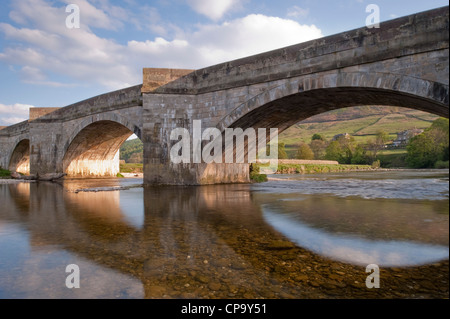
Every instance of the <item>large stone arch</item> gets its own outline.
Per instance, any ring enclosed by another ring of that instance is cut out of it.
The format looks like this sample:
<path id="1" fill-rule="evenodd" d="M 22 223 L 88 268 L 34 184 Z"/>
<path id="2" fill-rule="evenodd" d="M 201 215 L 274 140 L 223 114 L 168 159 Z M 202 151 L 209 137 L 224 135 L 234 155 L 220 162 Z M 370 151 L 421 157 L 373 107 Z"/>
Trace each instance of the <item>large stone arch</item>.
<path id="1" fill-rule="evenodd" d="M 116 113 L 105 113 L 91 116 L 80 122 L 72 131 L 68 136 L 67 141 L 64 146 L 63 166 L 63 170 L 68 176 L 91 177 L 116 176 L 119 171 L 119 150 L 121 145 L 134 133 L 141 139 L 141 129 L 136 125 L 122 116 Z"/>
<path id="2" fill-rule="evenodd" d="M 216 127 L 222 131 L 229 127 L 239 127 L 244 129 L 250 127 L 278 128 L 280 132 L 302 120 L 315 115 L 339 108 L 364 105 L 373 105 L 396 106 L 416 109 L 449 118 L 449 84 L 440 83 L 405 75 L 385 73 L 345 72 L 338 71 L 309 75 L 275 82 L 270 88 L 239 105 L 219 121 Z"/>
<path id="3" fill-rule="evenodd" d="M 292 78 L 272 83 L 264 92 L 252 97 L 245 102 L 239 105 L 220 120 L 216 126 L 220 131 L 224 132 L 226 128 L 240 128 L 244 130 L 248 128 L 266 128 L 268 133 L 270 128 L 277 128 L 279 133 L 302 120 L 321 113 L 336 109 L 355 106 L 370 105 L 396 106 L 416 109 L 449 118 L 448 98 L 449 86 L 445 84 L 403 75 L 384 73 L 375 73 L 371 74 L 356 72 L 344 72 L 338 71 Z M 217 176 L 224 164 L 213 164 L 202 165 L 199 169 L 201 176 Z M 233 168 L 238 170 L 237 175 L 243 175 L 243 170 L 248 170 L 248 166 L 233 165 Z M 244 147 L 244 156 L 247 160 L 248 150 L 257 146 L 252 144 Z M 235 144 L 232 153 L 237 157 Z M 224 145 L 224 153 L 227 151 Z"/>
<path id="4" fill-rule="evenodd" d="M 13 145 L 14 147 L 11 154 L 8 165 L 8 170 L 12 172 L 17 172 L 28 175 L 30 172 L 30 141 L 28 136 L 24 137 L 17 138 Z"/>

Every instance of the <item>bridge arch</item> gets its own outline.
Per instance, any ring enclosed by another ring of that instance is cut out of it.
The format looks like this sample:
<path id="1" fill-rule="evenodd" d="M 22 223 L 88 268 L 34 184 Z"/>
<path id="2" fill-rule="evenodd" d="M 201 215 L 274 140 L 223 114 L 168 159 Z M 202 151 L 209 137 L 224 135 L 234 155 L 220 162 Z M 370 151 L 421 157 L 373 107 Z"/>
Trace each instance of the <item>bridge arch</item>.
<path id="1" fill-rule="evenodd" d="M 448 84 L 441 83 L 404 75 L 387 73 L 343 72 L 337 71 L 324 74 L 317 74 L 279 81 L 270 88 L 239 105 L 220 120 L 217 126 L 221 131 L 229 127 L 239 127 L 244 129 L 249 127 L 278 128 L 280 132 L 300 121 L 315 115 L 336 109 L 355 106 L 368 105 L 396 106 L 420 110 L 449 118 L 449 88 Z"/>
<path id="2" fill-rule="evenodd" d="M 30 173 L 30 142 L 29 138 L 22 138 L 17 140 L 14 144 L 15 146 L 13 150 L 9 161 L 8 170 L 12 172 L 18 172 L 27 175 Z"/>
<path id="3" fill-rule="evenodd" d="M 119 171 L 119 150 L 121 145 L 134 133 L 141 139 L 141 129 L 136 125 L 117 113 L 106 113 L 95 115 L 81 121 L 72 131 L 68 136 L 67 141 L 64 147 L 63 170 L 68 176 L 89 177 L 115 177 Z"/>

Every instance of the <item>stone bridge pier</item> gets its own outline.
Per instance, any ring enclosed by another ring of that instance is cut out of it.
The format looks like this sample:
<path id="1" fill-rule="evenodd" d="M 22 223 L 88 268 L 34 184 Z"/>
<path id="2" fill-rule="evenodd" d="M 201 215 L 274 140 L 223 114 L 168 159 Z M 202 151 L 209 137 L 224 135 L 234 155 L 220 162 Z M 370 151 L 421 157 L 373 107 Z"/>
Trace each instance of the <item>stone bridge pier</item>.
<path id="1" fill-rule="evenodd" d="M 193 155 L 194 143 L 193 122 L 200 119 L 203 129 L 216 126 L 213 106 L 201 106 L 195 94 L 157 94 L 158 88 L 162 88 L 161 83 L 172 82 L 167 79 L 178 79 L 183 80 L 191 75 L 194 70 L 148 69 L 144 69 L 144 83 L 142 88 L 143 98 L 143 133 L 142 140 L 144 144 L 144 177 L 147 184 L 195 185 L 206 184 L 249 182 L 249 164 L 237 164 L 215 163 L 207 164 L 200 160 L 196 160 Z M 171 149 L 179 140 L 171 140 L 171 133 L 177 129 L 186 129 L 189 134 L 189 163 L 173 163 L 170 154 Z"/>

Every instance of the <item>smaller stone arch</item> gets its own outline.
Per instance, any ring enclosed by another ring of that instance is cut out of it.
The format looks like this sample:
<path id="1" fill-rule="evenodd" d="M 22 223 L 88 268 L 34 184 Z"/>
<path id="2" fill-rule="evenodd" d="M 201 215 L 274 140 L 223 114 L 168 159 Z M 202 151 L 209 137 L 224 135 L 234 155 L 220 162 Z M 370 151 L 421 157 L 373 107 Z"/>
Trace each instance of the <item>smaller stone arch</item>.
<path id="1" fill-rule="evenodd" d="M 18 172 L 27 175 L 30 173 L 30 141 L 27 137 L 16 141 L 15 146 L 13 150 L 9 161 L 8 170 L 12 172 Z"/>
<path id="2" fill-rule="evenodd" d="M 133 133 L 140 139 L 142 139 L 142 129 L 137 125 L 129 120 L 125 117 L 117 113 L 111 112 L 106 113 L 101 113 L 90 116 L 84 119 L 72 129 L 71 133 L 68 134 L 64 148 L 64 153 L 66 152 L 72 142 L 75 138 L 83 129 L 92 124 L 96 122 L 105 121 L 109 121 L 117 123 L 129 129 Z"/>
<path id="3" fill-rule="evenodd" d="M 91 119 L 83 121 L 80 125 L 85 125 L 83 129 L 79 130 L 65 150 L 65 154 L 63 160 L 63 170 L 68 176 L 85 177 L 115 177 L 119 172 L 119 151 L 120 147 L 133 133 L 129 127 L 115 121 L 98 119 L 96 122 Z"/>

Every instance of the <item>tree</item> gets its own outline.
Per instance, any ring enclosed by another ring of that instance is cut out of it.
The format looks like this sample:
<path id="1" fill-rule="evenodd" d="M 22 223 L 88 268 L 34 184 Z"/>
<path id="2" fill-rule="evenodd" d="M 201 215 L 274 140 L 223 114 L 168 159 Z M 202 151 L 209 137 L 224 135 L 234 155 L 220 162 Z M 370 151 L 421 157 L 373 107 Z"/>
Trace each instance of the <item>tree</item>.
<path id="1" fill-rule="evenodd" d="M 350 164 L 355 148 L 354 138 L 352 137 L 348 138 L 344 136 L 340 136 L 337 140 L 331 142 L 326 149 L 326 153 L 325 158 L 329 160 L 333 160 L 337 161 L 342 164 Z"/>
<path id="2" fill-rule="evenodd" d="M 278 159 L 286 159 L 288 158 L 287 154 L 285 150 L 285 143 L 278 143 Z"/>
<path id="3" fill-rule="evenodd" d="M 326 152 L 325 159 L 330 160 L 338 161 L 340 164 L 345 156 L 341 147 L 341 146 L 338 141 L 332 141 L 328 146 L 326 149 Z"/>
<path id="4" fill-rule="evenodd" d="M 141 159 L 143 156 L 143 144 L 141 140 L 137 137 L 136 139 L 125 141 L 120 148 L 120 160 L 124 160 L 128 163 L 131 161 L 129 160 L 133 157 L 133 162 L 134 161 L 140 157 Z M 138 155 L 138 157 L 135 155 L 134 158 L 133 156 L 134 154 L 142 154 L 142 155 Z"/>
<path id="5" fill-rule="evenodd" d="M 313 160 L 314 158 L 314 154 L 310 147 L 305 143 L 301 143 L 297 151 L 296 155 L 296 159 Z"/>
<path id="6" fill-rule="evenodd" d="M 407 147 L 407 155 L 406 160 L 409 166 L 416 168 L 426 168 L 433 167 L 438 158 L 437 152 L 432 135 L 427 133 L 423 133 L 411 139 Z"/>
<path id="7" fill-rule="evenodd" d="M 316 133 L 312 136 L 312 141 L 318 140 L 325 141 L 326 141 L 325 137 L 322 134 Z"/>
<path id="8" fill-rule="evenodd" d="M 321 160 L 325 158 L 326 152 L 327 144 L 324 140 L 316 139 L 310 143 L 310 147 L 312 151 L 314 154 L 314 159 L 317 160 Z"/>
<path id="9" fill-rule="evenodd" d="M 370 162 L 369 158 L 368 160 L 367 152 L 361 144 L 358 144 L 355 149 L 352 155 L 351 162 L 351 164 L 368 164 L 368 162 Z M 370 161 L 372 162 L 374 162 L 374 161 Z"/>
<path id="10" fill-rule="evenodd" d="M 370 143 L 369 143 L 368 147 L 371 151 L 372 159 L 371 157 L 372 162 L 376 160 L 379 152 L 384 149 L 386 144 L 389 140 L 389 134 L 384 131 L 380 130 L 381 131 L 378 131 L 374 140 Z"/>
<path id="11" fill-rule="evenodd" d="M 133 153 L 129 158 L 127 162 L 128 163 L 143 163 L 143 153 L 141 152 L 137 152 L 139 153 Z"/>
<path id="12" fill-rule="evenodd" d="M 443 132 L 444 134 L 445 132 L 448 140 L 449 130 L 449 119 L 443 118 L 439 118 L 433 122 L 431 128 L 432 129 L 437 129 Z"/>
<path id="13" fill-rule="evenodd" d="M 410 140 L 407 146 L 407 154 L 406 161 L 409 166 L 416 168 L 427 168 L 434 167 L 437 161 L 449 161 L 449 120 L 447 119 L 440 118 L 433 122 L 432 126 L 421 134 L 414 137 Z"/>

